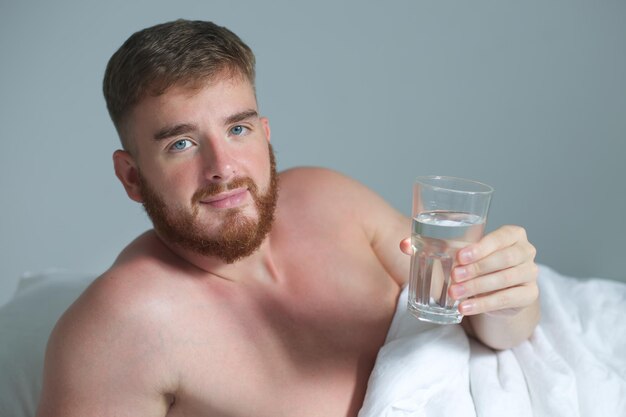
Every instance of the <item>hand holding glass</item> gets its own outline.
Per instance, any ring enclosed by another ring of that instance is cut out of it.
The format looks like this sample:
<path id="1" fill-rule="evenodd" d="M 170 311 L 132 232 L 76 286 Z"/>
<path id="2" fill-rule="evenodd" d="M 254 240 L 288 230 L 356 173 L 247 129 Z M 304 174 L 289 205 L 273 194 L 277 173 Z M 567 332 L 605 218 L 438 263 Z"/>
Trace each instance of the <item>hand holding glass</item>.
<path id="1" fill-rule="evenodd" d="M 458 251 L 469 244 L 477 241 L 482 237 L 485 225 L 493 188 L 481 183 L 460 178 L 437 176 L 417 177 L 414 184 L 411 241 L 413 252 L 412 256 L 409 283 L 408 309 L 420 320 L 441 324 L 459 323 L 463 317 L 458 308 L 459 301 L 448 296 L 448 289 L 451 283 L 450 273 L 457 263 L 456 256 Z"/>

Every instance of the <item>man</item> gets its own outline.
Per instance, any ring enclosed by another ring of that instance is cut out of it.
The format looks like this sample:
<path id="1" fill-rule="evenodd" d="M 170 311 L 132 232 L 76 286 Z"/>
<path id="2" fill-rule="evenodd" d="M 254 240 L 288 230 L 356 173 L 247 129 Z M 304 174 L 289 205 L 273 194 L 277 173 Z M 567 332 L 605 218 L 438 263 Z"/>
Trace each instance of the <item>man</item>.
<path id="1" fill-rule="evenodd" d="M 43 390 L 38 417 L 108 416 L 355 416 L 361 406 L 370 373 L 391 321 L 398 295 L 409 274 L 409 221 L 363 185 L 327 169 L 303 168 L 276 173 L 268 120 L 258 114 L 254 85 L 254 55 L 234 33 L 211 23 L 178 20 L 141 31 L 130 37 L 109 61 L 104 80 L 104 95 L 124 148 L 113 153 L 115 171 L 130 198 L 143 204 L 155 227 L 137 238 L 64 314 L 52 333 L 47 350 Z M 492 348 L 507 348 L 529 337 L 538 320 L 535 251 L 520 227 L 506 226 L 460 252 L 451 293 L 464 300 L 460 305 L 466 330 Z M 513 308 L 514 315 L 483 314 Z"/>

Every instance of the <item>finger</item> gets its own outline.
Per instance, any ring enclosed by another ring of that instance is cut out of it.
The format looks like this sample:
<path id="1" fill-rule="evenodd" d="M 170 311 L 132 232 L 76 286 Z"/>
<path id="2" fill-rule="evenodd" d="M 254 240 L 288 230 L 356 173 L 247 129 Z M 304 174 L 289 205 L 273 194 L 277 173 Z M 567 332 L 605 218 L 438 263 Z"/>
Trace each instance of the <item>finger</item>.
<path id="1" fill-rule="evenodd" d="M 522 227 L 506 225 L 501 227 L 495 231 L 486 235 L 478 242 L 469 245 L 458 252 L 457 257 L 458 264 L 465 265 L 483 258 L 499 249 L 511 246 L 519 241 L 527 241 L 526 231 Z"/>
<path id="2" fill-rule="evenodd" d="M 537 265 L 533 262 L 527 262 L 512 268 L 508 268 L 489 274 L 485 275 L 460 283 L 456 283 L 449 288 L 449 295 L 455 299 L 459 299 L 472 297 L 490 293 L 532 282 L 536 282 L 538 271 Z"/>
<path id="3" fill-rule="evenodd" d="M 505 290 L 489 294 L 484 296 L 472 298 L 464 301 L 459 304 L 459 311 L 464 315 L 474 315 L 499 310 L 513 308 L 526 307 L 533 303 L 538 298 L 538 287 L 534 284 L 528 284 L 510 288 Z"/>
<path id="4" fill-rule="evenodd" d="M 520 265 L 526 262 L 533 260 L 536 252 L 535 247 L 526 241 L 524 241 L 494 252 L 491 254 L 473 263 L 455 267 L 452 271 L 452 279 L 456 282 L 463 282 L 473 278 Z"/>
<path id="5" fill-rule="evenodd" d="M 408 255 L 412 255 L 413 254 L 413 250 L 411 244 L 411 237 L 403 239 L 400 243 L 400 248 L 402 252 Z"/>

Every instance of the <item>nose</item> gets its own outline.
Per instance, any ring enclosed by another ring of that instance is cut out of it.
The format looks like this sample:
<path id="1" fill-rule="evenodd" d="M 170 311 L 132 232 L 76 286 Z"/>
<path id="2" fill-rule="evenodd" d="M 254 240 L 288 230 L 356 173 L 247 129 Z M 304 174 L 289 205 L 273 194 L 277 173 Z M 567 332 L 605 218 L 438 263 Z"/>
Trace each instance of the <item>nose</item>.
<path id="1" fill-rule="evenodd" d="M 203 151 L 204 177 L 211 182 L 216 183 L 224 183 L 228 182 L 235 177 L 237 173 L 235 161 L 230 152 L 226 143 L 215 142 L 205 146 Z"/>

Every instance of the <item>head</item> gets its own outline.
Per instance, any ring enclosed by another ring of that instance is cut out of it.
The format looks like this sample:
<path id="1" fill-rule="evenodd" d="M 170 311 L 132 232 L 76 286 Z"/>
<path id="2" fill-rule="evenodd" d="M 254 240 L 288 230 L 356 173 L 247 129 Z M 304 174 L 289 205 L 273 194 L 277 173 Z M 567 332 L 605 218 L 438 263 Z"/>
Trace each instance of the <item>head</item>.
<path id="1" fill-rule="evenodd" d="M 134 33 L 113 55 L 108 63 L 103 80 L 103 91 L 109 113 L 125 150 L 134 154 L 137 150 L 126 128 L 130 111 L 143 98 L 150 95 L 158 97 L 174 85 L 193 88 L 197 85 L 225 75 L 244 77 L 254 89 L 255 81 L 255 56 L 249 47 L 235 34 L 226 28 L 207 21 L 179 20 L 156 25 Z"/>
<path id="2" fill-rule="evenodd" d="M 125 149 L 114 153 L 115 171 L 131 198 L 143 204 L 159 236 L 167 243 L 203 255 L 216 257 L 231 263 L 254 252 L 270 230 L 277 198 L 278 183 L 274 155 L 269 142 L 268 120 L 258 115 L 254 85 L 254 54 L 233 32 L 212 23 L 179 20 L 149 28 L 133 34 L 112 57 L 105 73 L 104 92 L 110 114 Z"/>

